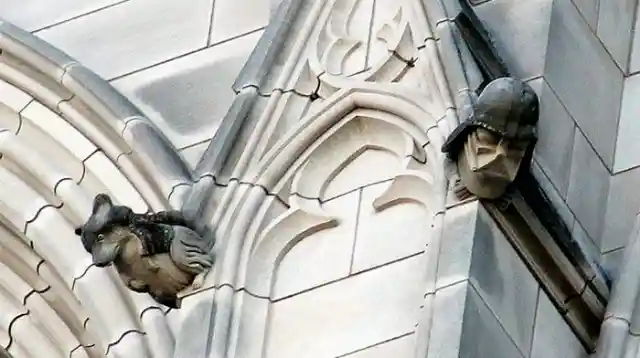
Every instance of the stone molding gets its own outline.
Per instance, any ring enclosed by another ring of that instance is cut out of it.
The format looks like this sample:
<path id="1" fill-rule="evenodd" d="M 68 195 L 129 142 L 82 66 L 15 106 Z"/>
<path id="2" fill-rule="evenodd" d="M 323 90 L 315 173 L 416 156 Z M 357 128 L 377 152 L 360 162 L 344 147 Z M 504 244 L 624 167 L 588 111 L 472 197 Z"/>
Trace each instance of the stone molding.
<path id="1" fill-rule="evenodd" d="M 503 231 L 506 237 L 539 282 L 542 288 L 588 352 L 592 352 L 595 348 L 599 332 L 599 325 L 603 317 L 609 294 L 609 288 L 603 283 L 599 285 L 601 277 L 591 270 L 580 267 L 573 263 L 557 240 L 540 221 L 529 205 L 519 193 L 511 193 L 509 198 L 496 202 L 484 202 L 485 208 Z"/>
<path id="2" fill-rule="evenodd" d="M 110 271 L 94 269 L 79 240 L 73 238 L 73 228 L 82 223 L 91 211 L 91 199 L 95 192 L 108 192 L 118 201 L 140 212 L 168 209 L 172 204 L 166 199 L 177 184 L 191 181 L 191 173 L 168 141 L 140 111 L 106 82 L 65 54 L 38 38 L 6 22 L 0 22 L 0 104 L 2 128 L 0 132 L 0 174 L 3 187 L 0 191 L 2 243 L 1 256 L 3 316 L 0 326 L 0 343 L 9 353 L 19 357 L 171 357 L 175 339 L 162 308 L 144 296 L 128 293 Z"/>
<path id="3" fill-rule="evenodd" d="M 639 343 L 638 337 L 640 317 L 639 301 L 640 289 L 640 271 L 637 264 L 637 259 L 640 254 L 640 219 L 637 217 L 628 243 L 625 250 L 618 277 L 615 282 L 611 292 L 611 296 L 604 315 L 599 340 L 593 356 L 595 358 L 619 358 L 631 355 L 638 351 Z"/>
<path id="4" fill-rule="evenodd" d="M 0 23 L 0 76 L 27 102 L 12 111 L 16 126 L 0 133 L 1 175 L 30 197 L 10 202 L 10 188 L 0 194 L 4 224 L 7 228 L 6 255 L 8 281 L 19 275 L 8 291 L 20 293 L 6 302 L 23 301 L 28 308 L 6 314 L 4 347 L 19 356 L 43 356 L 42 348 L 58 352 L 51 357 L 130 357 L 217 356 L 259 357 L 264 347 L 269 306 L 274 299 L 274 275 L 284 256 L 303 238 L 340 225 L 342 220 L 321 205 L 333 197 L 329 189 L 340 172 L 368 150 L 391 153 L 399 168 L 383 181 L 389 184 L 372 205 L 379 212 L 411 202 L 426 207 L 431 228 L 426 253 L 424 300 L 417 318 L 415 357 L 431 357 L 443 347 L 437 339 L 451 332 L 435 318 L 443 302 L 434 293 L 469 277 L 464 268 L 442 277 L 441 258 L 447 208 L 477 205 L 471 202 L 459 203 L 448 194 L 448 166 L 440 149 L 446 135 L 459 123 L 456 113 L 480 75 L 449 17 L 456 11 L 456 1 L 414 1 L 398 6 L 391 21 L 381 26 L 379 37 L 385 45 L 373 64 L 352 72 L 345 63 L 361 43 L 342 32 L 358 9 L 338 8 L 343 2 L 283 0 L 273 20 L 234 86 L 238 96 L 196 169 L 196 181 L 172 147 L 139 110 L 100 78 L 48 44 L 6 23 Z M 86 255 L 75 246 L 54 244 L 49 237 L 64 235 L 88 216 L 92 192 L 105 189 L 138 212 L 178 207 L 216 229 L 218 262 L 205 290 L 187 299 L 193 303 L 171 323 L 165 311 L 142 296 L 125 292 L 111 273 L 90 267 Z M 35 144 L 46 130 L 35 131 L 40 137 L 25 134 L 31 110 L 63 121 L 85 146 L 85 157 L 68 148 L 56 136 Z M 251 132 L 236 162 L 228 161 L 238 135 Z M 44 348 L 26 345 L 26 339 L 45 338 L 54 331 L 55 342 Z M 185 329 L 189 317 L 197 317 L 204 325 Z M 108 177 L 103 172 L 118 176 L 120 184 L 100 183 Z M 251 129 L 246 125 L 258 107 L 262 110 Z M 342 157 L 331 156 L 332 144 L 341 148 Z M 64 163 L 77 163 L 77 175 L 63 174 L 73 168 Z M 38 313 L 43 318 L 41 327 L 29 320 Z M 267 103 L 261 109 L 256 104 L 260 99 Z M 340 11 L 351 15 L 340 19 Z"/>

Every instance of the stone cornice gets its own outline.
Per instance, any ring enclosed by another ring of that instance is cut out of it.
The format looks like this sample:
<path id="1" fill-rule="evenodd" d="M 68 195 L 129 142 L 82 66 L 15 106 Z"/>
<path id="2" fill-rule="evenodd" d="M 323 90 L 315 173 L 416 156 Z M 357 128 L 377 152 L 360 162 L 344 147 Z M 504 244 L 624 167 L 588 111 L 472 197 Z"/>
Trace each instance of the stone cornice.
<path id="1" fill-rule="evenodd" d="M 596 345 L 602 320 L 610 292 L 605 278 L 594 263 L 590 262 L 578 245 L 531 174 L 527 172 L 520 177 L 514 189 L 505 198 L 494 201 L 483 201 L 484 206 L 497 223 L 508 239 L 574 332 L 588 351 L 593 351 Z"/>

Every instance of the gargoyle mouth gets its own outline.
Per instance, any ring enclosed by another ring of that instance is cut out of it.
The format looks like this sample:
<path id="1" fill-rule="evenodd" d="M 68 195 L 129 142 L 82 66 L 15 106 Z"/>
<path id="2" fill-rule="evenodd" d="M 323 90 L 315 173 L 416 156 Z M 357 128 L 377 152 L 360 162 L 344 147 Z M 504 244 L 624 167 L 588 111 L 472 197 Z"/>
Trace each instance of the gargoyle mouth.
<path id="1" fill-rule="evenodd" d="M 121 249 L 121 245 L 117 242 L 106 242 L 102 241 L 95 244 L 94 245 L 91 252 L 92 256 L 92 260 L 95 266 L 100 267 L 106 267 L 113 263 L 120 253 Z"/>

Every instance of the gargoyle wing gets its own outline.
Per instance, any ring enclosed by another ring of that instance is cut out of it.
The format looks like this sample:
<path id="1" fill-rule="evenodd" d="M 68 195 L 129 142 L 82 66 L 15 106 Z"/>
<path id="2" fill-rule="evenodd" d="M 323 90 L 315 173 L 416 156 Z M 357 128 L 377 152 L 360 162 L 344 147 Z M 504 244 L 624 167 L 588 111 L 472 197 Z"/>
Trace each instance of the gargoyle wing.
<path id="1" fill-rule="evenodd" d="M 134 219 L 136 224 L 144 225 L 151 224 L 163 224 L 173 226 L 183 226 L 195 230 L 194 225 L 186 219 L 184 215 L 180 211 L 176 210 L 170 210 L 166 211 L 161 211 L 156 213 L 146 214 L 136 214 Z"/>
<path id="2" fill-rule="evenodd" d="M 178 265 L 187 271 L 196 274 L 200 273 L 212 267 L 214 263 L 214 257 L 212 252 L 213 248 L 213 241 L 204 239 L 193 230 L 185 227 L 178 226 L 174 226 L 174 238 L 171 245 L 170 251 L 171 259 Z"/>

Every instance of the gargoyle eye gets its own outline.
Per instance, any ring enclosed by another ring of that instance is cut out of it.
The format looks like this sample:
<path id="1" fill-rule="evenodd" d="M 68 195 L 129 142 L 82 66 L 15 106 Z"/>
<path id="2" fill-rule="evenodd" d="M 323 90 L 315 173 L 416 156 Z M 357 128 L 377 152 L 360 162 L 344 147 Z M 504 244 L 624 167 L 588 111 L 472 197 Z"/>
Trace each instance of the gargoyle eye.
<path id="1" fill-rule="evenodd" d="M 103 234 L 99 234 L 98 237 L 98 241 L 103 241 L 105 238 Z"/>

